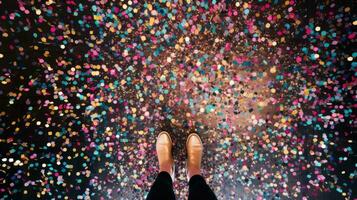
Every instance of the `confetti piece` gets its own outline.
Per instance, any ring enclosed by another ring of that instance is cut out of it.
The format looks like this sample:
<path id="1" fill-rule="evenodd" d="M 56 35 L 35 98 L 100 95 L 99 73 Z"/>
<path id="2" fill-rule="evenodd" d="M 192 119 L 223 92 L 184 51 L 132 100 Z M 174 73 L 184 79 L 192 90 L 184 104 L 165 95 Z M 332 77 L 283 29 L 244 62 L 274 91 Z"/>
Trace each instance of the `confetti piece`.
<path id="1" fill-rule="evenodd" d="M 352 131 L 356 124 L 356 53 L 353 49 L 356 38 L 356 15 L 350 2 L 320 1 L 316 3 L 297 1 L 174 1 L 166 0 L 143 2 L 137 0 L 123 1 L 89 1 L 84 3 L 47 0 L 43 1 L 0 1 L 2 13 L 0 17 L 0 56 L 1 64 L 0 81 L 1 109 L 0 114 L 1 176 L 0 199 L 89 199 L 144 199 L 158 172 L 155 145 L 156 136 L 163 129 L 174 135 L 176 148 L 181 150 L 189 130 L 200 134 L 205 144 L 205 154 L 202 165 L 205 178 L 220 199 L 315 199 L 319 198 L 352 199 L 356 197 L 354 189 L 356 175 L 355 142 Z M 178 162 L 175 186 L 177 199 L 185 199 L 188 191 L 183 162 Z M 185 151 L 174 152 L 176 160 L 185 160 Z"/>

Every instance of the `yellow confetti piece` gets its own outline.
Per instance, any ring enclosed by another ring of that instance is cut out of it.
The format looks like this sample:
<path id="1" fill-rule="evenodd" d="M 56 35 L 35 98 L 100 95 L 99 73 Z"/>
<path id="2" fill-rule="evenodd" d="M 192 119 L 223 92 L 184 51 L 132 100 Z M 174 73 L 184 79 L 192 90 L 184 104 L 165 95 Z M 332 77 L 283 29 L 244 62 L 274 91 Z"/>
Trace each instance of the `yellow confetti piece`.
<path id="1" fill-rule="evenodd" d="M 156 18 L 150 17 L 149 21 L 149 25 L 152 25 L 150 26 L 154 25 L 155 19 Z"/>
<path id="2" fill-rule="evenodd" d="M 265 107 L 267 105 L 266 102 L 262 101 L 261 100 L 258 104 L 258 106 L 263 107 Z"/>
<path id="3" fill-rule="evenodd" d="M 181 37 L 178 42 L 179 43 L 183 43 L 184 42 L 184 38 L 182 37 Z"/>
<path id="4" fill-rule="evenodd" d="M 276 73 L 276 67 L 274 65 L 271 69 L 270 67 L 270 73 Z"/>
<path id="5" fill-rule="evenodd" d="M 94 76 L 98 76 L 99 75 L 99 71 L 92 71 L 91 75 L 92 74 Z"/>
<path id="6" fill-rule="evenodd" d="M 102 20 L 102 16 L 98 15 L 95 15 L 93 16 L 94 20 L 101 21 Z"/>
<path id="7" fill-rule="evenodd" d="M 283 117 L 281 120 L 282 123 L 285 123 L 286 121 L 285 117 L 284 119 Z"/>
<path id="8" fill-rule="evenodd" d="M 285 155 L 289 154 L 289 151 L 286 149 L 285 148 L 283 152 Z"/>

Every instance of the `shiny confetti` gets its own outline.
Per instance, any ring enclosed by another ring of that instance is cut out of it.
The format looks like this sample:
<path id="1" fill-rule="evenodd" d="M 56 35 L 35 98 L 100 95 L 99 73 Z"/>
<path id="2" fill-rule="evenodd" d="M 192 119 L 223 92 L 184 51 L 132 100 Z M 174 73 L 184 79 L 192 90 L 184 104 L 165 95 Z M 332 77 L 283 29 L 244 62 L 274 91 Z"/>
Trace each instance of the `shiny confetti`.
<path id="1" fill-rule="evenodd" d="M 137 0 L 121 1 L 96 0 L 84 1 L 56 1 L 52 0 L 32 1 L 0 1 L 0 147 L 0 199 L 144 199 L 158 172 L 155 148 L 156 135 L 162 130 L 170 131 L 174 139 L 177 176 L 174 186 L 177 197 L 184 200 L 188 192 L 185 172 L 185 139 L 190 131 L 199 132 L 204 142 L 203 174 L 219 199 L 356 199 L 356 142 L 353 131 L 356 127 L 356 72 L 357 66 L 356 37 L 357 15 L 352 1 L 242 1 L 201 1 L 177 0 L 141 1 Z"/>

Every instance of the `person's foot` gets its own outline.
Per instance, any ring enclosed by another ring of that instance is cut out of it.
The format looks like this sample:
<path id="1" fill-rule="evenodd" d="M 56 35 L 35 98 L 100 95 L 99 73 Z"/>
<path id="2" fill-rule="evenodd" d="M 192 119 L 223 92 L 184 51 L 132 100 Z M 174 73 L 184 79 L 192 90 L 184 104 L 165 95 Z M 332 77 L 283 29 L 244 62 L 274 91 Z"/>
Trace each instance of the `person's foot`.
<path id="1" fill-rule="evenodd" d="M 172 155 L 172 141 L 170 136 L 168 132 L 163 131 L 158 135 L 156 143 L 156 147 L 157 155 L 159 163 L 159 172 L 160 172 L 164 171 L 169 173 L 171 176 L 173 181 L 174 179 L 174 161 Z"/>
<path id="2" fill-rule="evenodd" d="M 201 140 L 199 136 L 195 133 L 191 133 L 188 137 L 186 143 L 186 147 L 188 156 L 187 163 L 187 176 L 189 181 L 191 177 L 195 175 L 201 175 L 201 162 L 203 151 L 203 145 Z"/>

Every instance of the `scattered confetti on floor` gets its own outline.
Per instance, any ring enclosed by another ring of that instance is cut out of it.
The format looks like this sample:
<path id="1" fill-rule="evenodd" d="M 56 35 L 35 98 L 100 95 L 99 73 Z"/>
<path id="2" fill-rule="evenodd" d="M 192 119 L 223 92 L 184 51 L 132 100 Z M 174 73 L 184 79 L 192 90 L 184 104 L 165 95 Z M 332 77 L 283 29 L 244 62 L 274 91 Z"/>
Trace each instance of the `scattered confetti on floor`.
<path id="1" fill-rule="evenodd" d="M 188 190 L 184 167 L 185 163 L 184 140 L 191 130 L 198 132 L 204 140 L 205 150 L 203 174 L 220 199 L 357 199 L 356 176 L 357 171 L 355 130 L 357 125 L 356 116 L 357 55 L 356 42 L 357 14 L 352 1 L 298 1 L 294 0 L 224 1 L 159 0 L 146 2 L 137 0 L 121 1 L 98 0 L 78 1 L 70 0 L 8 1 L 0 0 L 0 150 L 0 199 L 144 199 L 158 172 L 155 150 L 155 138 L 162 129 L 170 131 L 175 141 L 177 177 L 174 186 L 178 199 L 185 199 Z"/>

